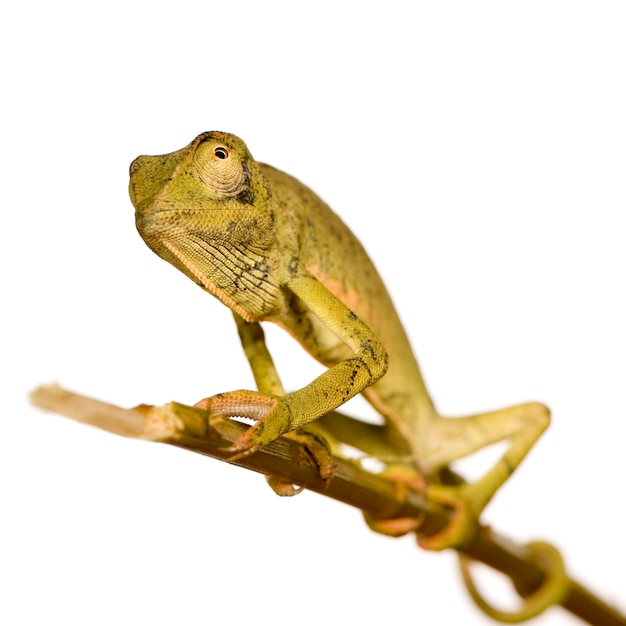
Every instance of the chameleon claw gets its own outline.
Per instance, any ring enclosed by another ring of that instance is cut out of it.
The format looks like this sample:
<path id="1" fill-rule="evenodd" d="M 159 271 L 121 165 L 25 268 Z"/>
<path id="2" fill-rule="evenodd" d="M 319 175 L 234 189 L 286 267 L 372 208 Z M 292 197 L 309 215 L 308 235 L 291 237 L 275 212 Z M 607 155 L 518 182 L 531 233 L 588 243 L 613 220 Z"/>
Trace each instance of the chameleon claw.
<path id="1" fill-rule="evenodd" d="M 318 475 L 326 488 L 335 474 L 335 462 L 329 447 L 325 439 L 312 429 L 300 429 L 286 434 L 284 436 L 301 444 L 304 448 L 292 448 L 292 452 L 296 452 L 293 461 L 300 464 L 310 464 L 311 460 L 315 463 Z M 282 497 L 298 495 L 307 485 L 295 485 L 288 481 L 284 481 L 274 476 L 265 476 L 268 484 L 276 494 Z"/>
<path id="2" fill-rule="evenodd" d="M 249 427 L 247 431 L 240 436 L 229 446 L 222 448 L 225 452 L 231 454 L 228 460 L 231 461 L 236 461 L 253 454 L 259 451 L 262 446 L 260 444 L 250 441 L 254 436 L 257 424 L 253 426 Z"/>
<path id="3" fill-rule="evenodd" d="M 567 574 L 562 557 L 556 548 L 545 542 L 531 542 L 525 547 L 530 551 L 532 558 L 544 568 L 545 575 L 540 587 L 528 595 L 522 595 L 523 605 L 517 612 L 507 612 L 495 608 L 486 601 L 479 592 L 470 573 L 470 566 L 471 558 L 463 554 L 459 554 L 461 573 L 468 592 L 474 601 L 487 615 L 496 620 L 505 623 L 519 623 L 534 618 L 553 605 L 560 604 L 570 589 L 570 580 Z"/>
<path id="4" fill-rule="evenodd" d="M 286 437 L 303 445 L 307 454 L 306 458 L 299 457 L 293 460 L 300 463 L 305 462 L 310 458 L 313 460 L 317 468 L 319 477 L 323 480 L 326 487 L 335 475 L 335 462 L 330 447 L 325 438 L 314 429 L 305 427 L 285 434 Z"/>
<path id="5" fill-rule="evenodd" d="M 317 469 L 318 475 L 327 486 L 334 476 L 335 468 L 335 462 L 330 449 L 325 439 L 312 429 L 299 429 L 299 430 L 286 433 L 283 436 L 299 443 L 304 447 L 292 446 L 292 452 L 296 454 L 293 459 L 296 463 L 306 463 L 310 465 L 312 459 Z M 264 423 L 259 420 L 229 446 L 221 449 L 228 453 L 232 453 L 228 460 L 233 462 L 258 452 L 264 445 L 254 441 L 262 438 Z M 305 486 L 297 486 L 273 476 L 266 476 L 268 483 L 277 495 L 284 496 L 291 496 L 299 494 Z"/>
<path id="6" fill-rule="evenodd" d="M 218 415 L 225 418 L 231 418 L 242 417 L 257 421 L 251 426 L 230 445 L 223 448 L 226 453 L 233 453 L 229 460 L 234 461 L 254 453 L 264 446 L 277 438 L 288 429 L 289 423 L 285 418 L 284 408 L 279 399 L 274 396 L 252 391 L 242 390 L 218 394 L 201 400 L 193 406 L 208 411 L 211 416 Z"/>
<path id="7" fill-rule="evenodd" d="M 367 512 L 363 511 L 364 520 L 370 529 L 381 534 L 391 537 L 400 537 L 410 533 L 418 531 L 425 517 L 425 513 L 416 518 L 396 518 L 380 520 L 373 517 Z"/>
<path id="8" fill-rule="evenodd" d="M 291 497 L 297 495 L 303 491 L 306 485 L 297 486 L 290 482 L 282 480 L 274 476 L 267 475 L 266 478 L 267 483 L 276 495 L 283 497 Z"/>
<path id="9" fill-rule="evenodd" d="M 400 537 L 413 532 L 417 532 L 421 526 L 425 518 L 424 512 L 415 518 L 409 517 L 382 519 L 377 519 L 367 512 L 363 511 L 364 518 L 366 523 L 371 530 L 392 537 Z M 394 481 L 400 491 L 398 495 L 402 498 L 407 488 L 422 492 L 426 489 L 425 479 L 412 468 L 401 465 L 390 465 L 381 473 L 386 477 Z"/>
<path id="10" fill-rule="evenodd" d="M 471 505 L 472 499 L 465 493 L 469 485 L 452 486 L 435 485 L 430 487 L 425 491 L 428 499 L 447 507 L 452 508 L 453 512 L 451 521 L 444 529 L 432 535 L 418 537 L 418 543 L 423 549 L 439 551 L 449 548 L 456 548 L 463 545 L 474 536 L 478 527 L 477 517 Z"/>

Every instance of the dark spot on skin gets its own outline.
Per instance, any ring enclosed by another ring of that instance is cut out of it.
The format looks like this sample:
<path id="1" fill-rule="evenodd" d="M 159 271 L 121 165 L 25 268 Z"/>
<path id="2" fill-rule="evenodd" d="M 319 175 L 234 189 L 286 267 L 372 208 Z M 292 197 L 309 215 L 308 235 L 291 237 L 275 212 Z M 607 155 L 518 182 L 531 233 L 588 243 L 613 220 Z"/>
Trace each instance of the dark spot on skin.
<path id="1" fill-rule="evenodd" d="M 362 358 L 355 356 L 346 361 L 350 361 L 353 366 L 349 376 L 349 384 L 343 391 L 342 403 L 347 401 L 354 396 L 354 387 L 361 370 L 365 370 L 371 378 L 371 373 L 366 363 Z"/>
<path id="2" fill-rule="evenodd" d="M 377 360 L 375 351 L 372 347 L 370 342 L 368 341 L 362 341 L 361 344 L 362 349 L 369 353 L 371 356 L 372 360 L 376 361 Z"/>
<path id="3" fill-rule="evenodd" d="M 246 285 L 241 283 L 240 281 L 240 277 L 235 277 L 232 284 L 233 289 L 237 292 L 245 292 L 248 290 L 247 289 Z"/>
<path id="4" fill-rule="evenodd" d="M 243 204 L 249 205 L 253 205 L 253 198 L 252 193 L 250 189 L 246 187 L 236 197 L 237 201 Z"/>
<path id="5" fill-rule="evenodd" d="M 305 429 L 299 429 L 298 431 L 309 437 L 319 444 L 323 447 L 328 448 L 328 444 L 324 438 L 316 433 L 309 431 Z"/>
<path id="6" fill-rule="evenodd" d="M 352 357 L 352 360 L 359 364 L 357 366 L 361 367 L 367 371 L 369 377 L 371 378 L 372 375 L 369 367 L 367 364 L 361 357 L 355 356 L 356 357 Z"/>
<path id="7" fill-rule="evenodd" d="M 354 320 L 357 319 L 357 315 L 352 311 L 350 311 L 348 316 L 350 320 Z"/>
<path id="8" fill-rule="evenodd" d="M 295 275 L 297 273 L 299 262 L 299 258 L 295 256 L 292 256 L 288 265 L 288 270 L 291 275 Z"/>
<path id="9" fill-rule="evenodd" d="M 261 272 L 261 279 L 266 280 L 269 276 L 270 272 L 270 268 L 266 258 L 265 258 L 255 260 L 254 264 L 252 269 L 257 272 Z"/>

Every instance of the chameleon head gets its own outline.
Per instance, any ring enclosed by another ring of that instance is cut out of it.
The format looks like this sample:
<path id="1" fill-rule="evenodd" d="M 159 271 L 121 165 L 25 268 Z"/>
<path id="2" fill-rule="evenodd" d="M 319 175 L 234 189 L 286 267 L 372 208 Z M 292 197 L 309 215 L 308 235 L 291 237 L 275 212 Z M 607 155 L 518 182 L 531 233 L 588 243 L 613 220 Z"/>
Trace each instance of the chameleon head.
<path id="1" fill-rule="evenodd" d="M 201 134 L 182 150 L 159 156 L 139 156 L 130 166 L 129 194 L 136 211 L 136 226 L 143 239 L 152 250 L 230 306 L 238 288 L 235 278 L 241 269 L 259 261 L 273 241 L 274 216 L 268 182 L 260 167 L 253 159 L 243 141 L 232 135 L 216 131 Z"/>
<path id="2" fill-rule="evenodd" d="M 136 210 L 138 228 L 143 237 L 142 228 L 154 221 L 158 221 L 158 213 L 175 211 L 255 208 L 262 211 L 269 203 L 269 194 L 267 181 L 242 140 L 230 134 L 214 131 L 201 134 L 183 149 L 168 154 L 156 156 L 139 156 L 131 163 L 129 193 Z"/>

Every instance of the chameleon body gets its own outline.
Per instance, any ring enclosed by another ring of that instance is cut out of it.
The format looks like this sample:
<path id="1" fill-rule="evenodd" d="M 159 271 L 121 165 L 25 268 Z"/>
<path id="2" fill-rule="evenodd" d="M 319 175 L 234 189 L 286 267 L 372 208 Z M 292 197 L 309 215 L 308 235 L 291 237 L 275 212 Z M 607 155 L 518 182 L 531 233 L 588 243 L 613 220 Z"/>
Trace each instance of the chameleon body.
<path id="1" fill-rule="evenodd" d="M 281 435 L 319 421 L 332 431 L 336 421 L 337 439 L 388 461 L 390 454 L 424 480 L 428 497 L 456 508 L 455 522 L 436 536 L 422 539 L 423 546 L 436 549 L 460 545 L 470 537 L 481 512 L 500 485 L 507 479 L 549 423 L 548 408 L 536 402 L 463 418 L 441 418 L 430 399 L 405 332 L 382 281 L 361 244 L 335 213 L 315 194 L 296 179 L 272 167 L 255 161 L 241 139 L 222 132 L 202 133 L 182 150 L 161 156 L 140 156 L 130 167 L 130 195 L 136 210 L 136 225 L 146 245 L 232 309 L 259 391 L 238 391 L 219 394 L 198 403 L 217 415 L 249 417 L 257 421 L 232 447 L 233 454 L 251 453 Z M 309 353 L 329 369 L 302 389 L 286 394 L 262 338 L 259 322 L 274 322 L 291 334 Z M 452 486 L 439 484 L 438 472 L 457 459 L 502 439 L 510 443 L 503 456 L 477 482 Z M 371 426 L 332 412 L 360 392 L 384 418 L 384 426 Z M 373 524 L 381 532 L 396 533 L 392 520 Z"/>

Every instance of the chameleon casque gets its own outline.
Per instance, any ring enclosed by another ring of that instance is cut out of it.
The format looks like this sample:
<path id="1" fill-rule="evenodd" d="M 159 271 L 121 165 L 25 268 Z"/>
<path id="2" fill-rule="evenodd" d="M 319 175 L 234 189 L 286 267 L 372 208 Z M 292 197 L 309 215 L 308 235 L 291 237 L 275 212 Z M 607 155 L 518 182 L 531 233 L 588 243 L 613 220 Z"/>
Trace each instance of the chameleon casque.
<path id="1" fill-rule="evenodd" d="M 231 447 L 233 454 L 249 454 L 282 435 L 317 422 L 338 439 L 392 465 L 407 467 L 422 485 L 428 498 L 456 509 L 451 525 L 435 536 L 419 539 L 422 546 L 433 549 L 459 546 L 471 536 L 481 512 L 549 424 L 549 411 L 544 405 L 534 402 L 461 418 L 444 418 L 438 414 L 427 392 L 409 342 L 381 278 L 358 240 L 331 209 L 307 187 L 284 172 L 254 160 L 243 141 L 230 134 L 206 131 L 181 150 L 163 156 L 139 156 L 130 166 L 130 196 L 136 211 L 136 227 L 148 246 L 232 310 L 259 391 L 242 390 L 215 395 L 197 404 L 214 414 L 250 418 L 256 421 Z M 260 322 L 276 322 L 328 369 L 303 388 L 286 394 L 263 339 Z M 502 439 L 509 441 L 508 449 L 478 481 L 453 486 L 440 484 L 439 472 L 455 460 Z M 384 426 L 366 424 L 333 411 L 360 392 L 384 418 Z M 384 520 L 371 523 L 375 530 L 396 535 L 416 529 L 415 521 Z"/>

